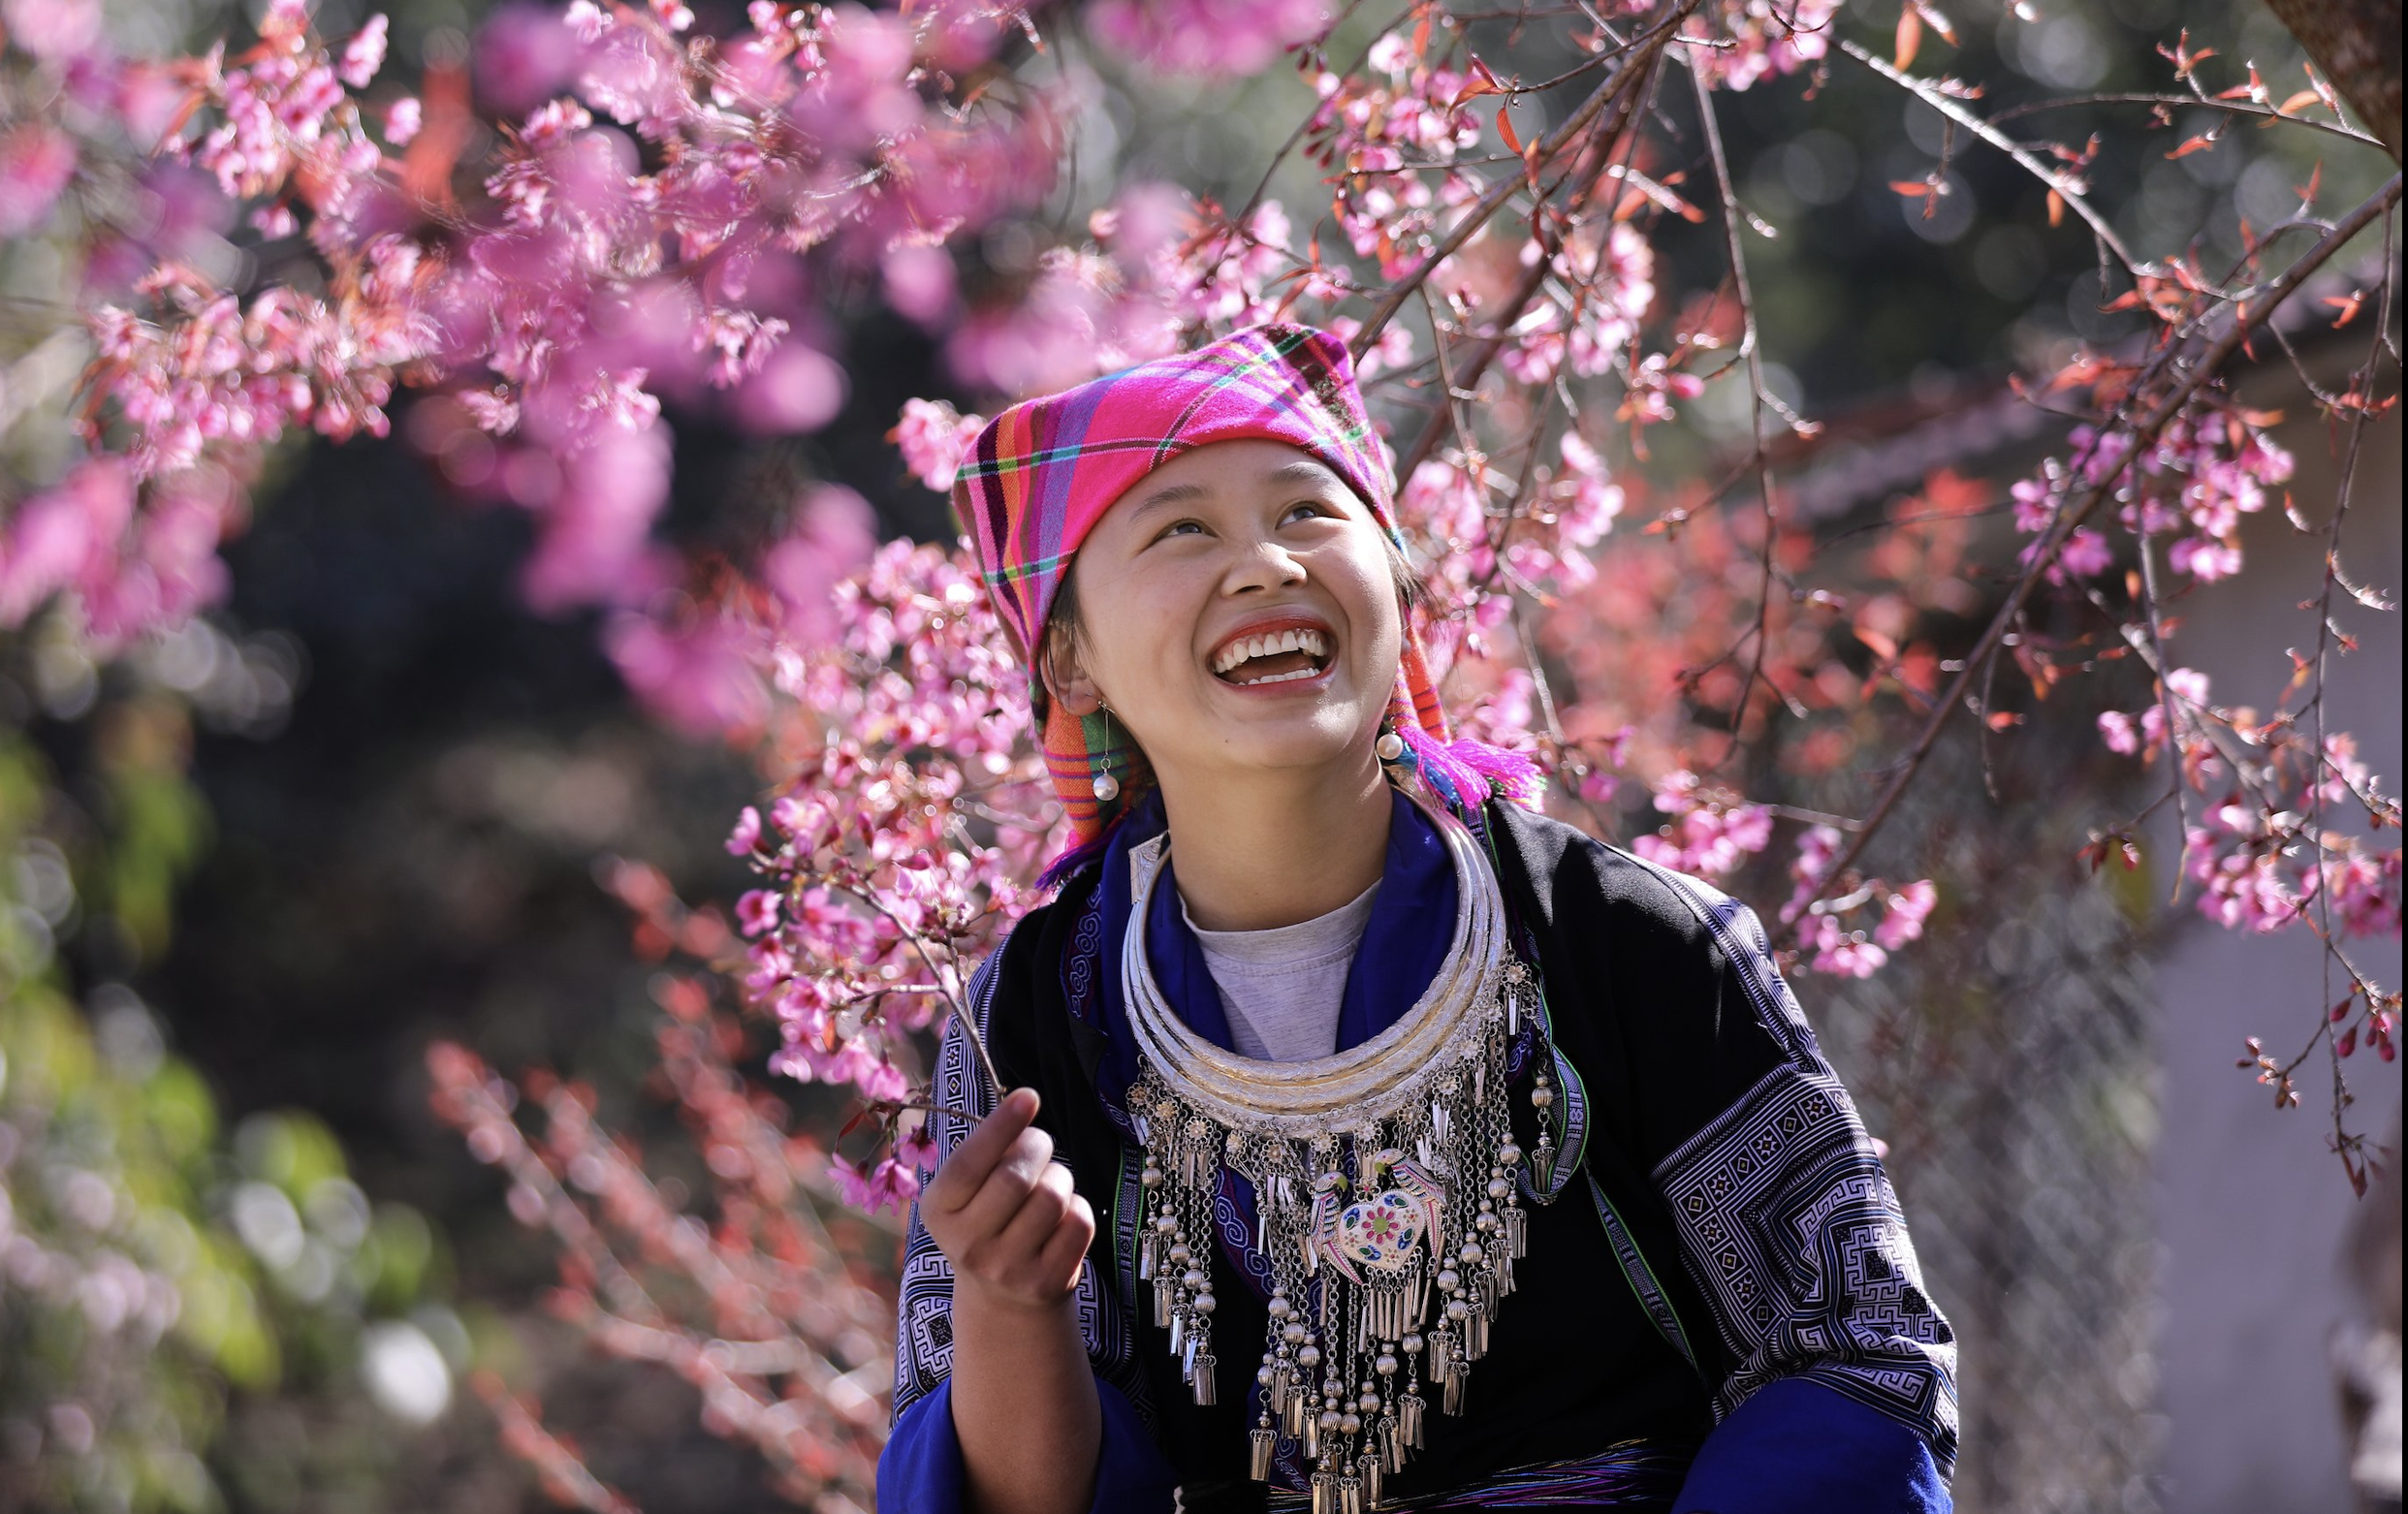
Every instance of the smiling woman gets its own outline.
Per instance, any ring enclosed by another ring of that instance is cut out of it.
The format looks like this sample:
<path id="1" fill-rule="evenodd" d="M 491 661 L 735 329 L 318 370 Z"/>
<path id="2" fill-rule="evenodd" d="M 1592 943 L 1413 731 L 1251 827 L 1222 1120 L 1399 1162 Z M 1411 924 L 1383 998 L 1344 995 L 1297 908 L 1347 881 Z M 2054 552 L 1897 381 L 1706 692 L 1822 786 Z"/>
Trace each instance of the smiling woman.
<path id="1" fill-rule="evenodd" d="M 1034 669 L 1050 770 L 1081 841 L 1053 870 L 1058 898 L 1027 914 L 979 971 L 938 1064 L 930 1132 L 942 1158 L 913 1215 L 899 1313 L 897 1422 L 879 1472 L 882 1510 L 1038 1511 L 1565 1507 L 1874 1514 L 1944 1509 L 1955 1434 L 1951 1335 L 1929 1300 L 1881 1163 L 1746 909 L 1710 888 L 1531 813 L 1527 764 L 1449 735 L 1411 618 L 1412 584 L 1391 536 L 1392 480 L 1339 341 L 1310 328 L 1265 326 L 1004 411 L 977 436 L 955 491 L 1000 617 Z M 1011 1093 L 972 1077 L 974 1034 Z"/>

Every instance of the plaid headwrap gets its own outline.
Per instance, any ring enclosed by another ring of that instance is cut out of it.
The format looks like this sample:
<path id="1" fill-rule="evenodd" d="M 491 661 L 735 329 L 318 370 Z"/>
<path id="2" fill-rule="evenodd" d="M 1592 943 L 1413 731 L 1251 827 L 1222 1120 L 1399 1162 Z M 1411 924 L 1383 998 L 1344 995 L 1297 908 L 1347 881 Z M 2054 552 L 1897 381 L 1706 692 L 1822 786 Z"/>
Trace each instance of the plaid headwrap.
<path id="1" fill-rule="evenodd" d="M 1194 448 L 1226 440 L 1259 438 L 1294 444 L 1336 471 L 1395 537 L 1392 475 L 1356 386 L 1347 346 L 1332 333 L 1299 324 L 1266 324 L 1242 331 L 1188 353 L 1154 360 L 1005 409 L 984 426 L 965 457 L 952 489 L 955 512 L 973 542 L 996 610 L 1032 671 L 1054 597 L 1080 545 L 1112 505 L 1150 470 Z M 1125 725 L 1103 716 L 1076 717 L 1056 703 L 1042 734 L 1051 777 L 1081 843 L 1094 840 L 1151 781 Z M 1417 748 L 1442 748 L 1449 736 L 1419 640 L 1409 623 L 1390 718 Z M 1108 771 L 1122 784 L 1118 800 L 1107 807 L 1093 793 L 1095 776 Z"/>

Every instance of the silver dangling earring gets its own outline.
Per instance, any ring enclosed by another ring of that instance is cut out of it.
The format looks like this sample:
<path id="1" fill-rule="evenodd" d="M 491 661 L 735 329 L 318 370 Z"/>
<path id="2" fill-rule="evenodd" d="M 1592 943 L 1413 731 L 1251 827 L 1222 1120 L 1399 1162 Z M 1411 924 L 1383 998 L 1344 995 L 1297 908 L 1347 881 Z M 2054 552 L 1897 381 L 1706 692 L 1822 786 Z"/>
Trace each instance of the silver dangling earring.
<path id="1" fill-rule="evenodd" d="M 1122 787 L 1119 781 L 1108 770 L 1097 773 L 1093 781 L 1092 790 L 1098 804 L 1109 804 L 1118 798 Z M 1108 706 L 1100 706 L 1100 710 L 1104 717 L 1107 742 L 1110 723 L 1110 713 Z"/>
<path id="2" fill-rule="evenodd" d="M 1405 752 L 1405 743 L 1401 736 L 1392 729 L 1382 731 L 1375 745 L 1376 754 L 1381 762 L 1393 764 L 1401 760 Z"/>

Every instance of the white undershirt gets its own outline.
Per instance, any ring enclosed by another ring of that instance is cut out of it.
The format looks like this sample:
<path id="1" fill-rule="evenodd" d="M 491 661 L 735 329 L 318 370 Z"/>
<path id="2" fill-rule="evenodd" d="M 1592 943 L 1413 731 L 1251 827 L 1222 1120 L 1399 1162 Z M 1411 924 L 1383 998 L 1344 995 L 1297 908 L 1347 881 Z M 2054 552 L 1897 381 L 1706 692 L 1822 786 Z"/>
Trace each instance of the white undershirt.
<path id="1" fill-rule="evenodd" d="M 1280 1061 L 1301 1060 L 1329 1056 L 1335 1051 L 1344 990 L 1354 955 L 1367 926 L 1380 882 L 1377 881 L 1361 895 L 1337 910 L 1289 926 L 1252 930 L 1209 930 L 1196 926 L 1182 896 L 1181 908 L 1205 959 L 1230 1025 L 1236 1052 L 1251 1058 Z"/>

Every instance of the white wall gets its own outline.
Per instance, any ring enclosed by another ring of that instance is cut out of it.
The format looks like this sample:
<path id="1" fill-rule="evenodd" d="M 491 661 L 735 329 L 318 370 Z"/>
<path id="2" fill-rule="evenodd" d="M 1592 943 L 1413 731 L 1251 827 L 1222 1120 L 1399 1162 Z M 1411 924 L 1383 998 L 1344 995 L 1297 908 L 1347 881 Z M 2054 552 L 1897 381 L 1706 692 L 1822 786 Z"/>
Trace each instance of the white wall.
<path id="1" fill-rule="evenodd" d="M 2164 1508 L 2174 1514 L 2344 1514 L 2351 1506 L 2327 1338 L 2353 1307 L 2336 1257 L 2357 1202 L 2327 1144 L 2329 1093 L 2321 1057 L 2303 1067 L 2299 1109 L 2276 1113 L 2269 1093 L 2234 1066 L 2251 1033 L 2284 1056 L 2306 1042 L 2319 1003 L 2339 1000 L 2344 987 L 2323 994 L 2318 942 L 2300 927 L 2268 938 L 2238 935 L 2194 915 L 2169 931 L 2158 968 L 2162 1117 L 2156 1199 L 2163 1250 L 2160 1388 Z M 2187 598 L 2173 658 L 2211 674 L 2217 703 L 2271 708 L 2290 673 L 2283 647 L 2313 648 L 2314 614 L 2294 608 L 2317 590 L 2320 542 L 2297 534 L 2271 510 L 2247 523 L 2245 574 Z M 2351 731 L 2387 794 L 2402 793 L 2400 619 L 2346 602 L 2337 621 L 2362 639 L 2362 649 L 2337 662 L 2327 716 Z M 2341 549 L 2350 576 L 2400 597 L 2402 557 L 2399 427 L 2397 417 L 2370 426 Z M 2337 467 L 2325 428 L 2294 393 L 2267 396 L 2293 415 L 2280 433 L 2299 460 L 2294 490 L 2310 521 L 2330 517 Z M 2378 1139 L 2391 1129 L 2401 1096 L 2401 1068 L 2361 1051 L 2343 1064 L 2357 1097 L 2353 1125 Z M 2398 941 L 2358 941 L 2349 948 L 2361 967 L 2389 990 L 2401 986 Z"/>

